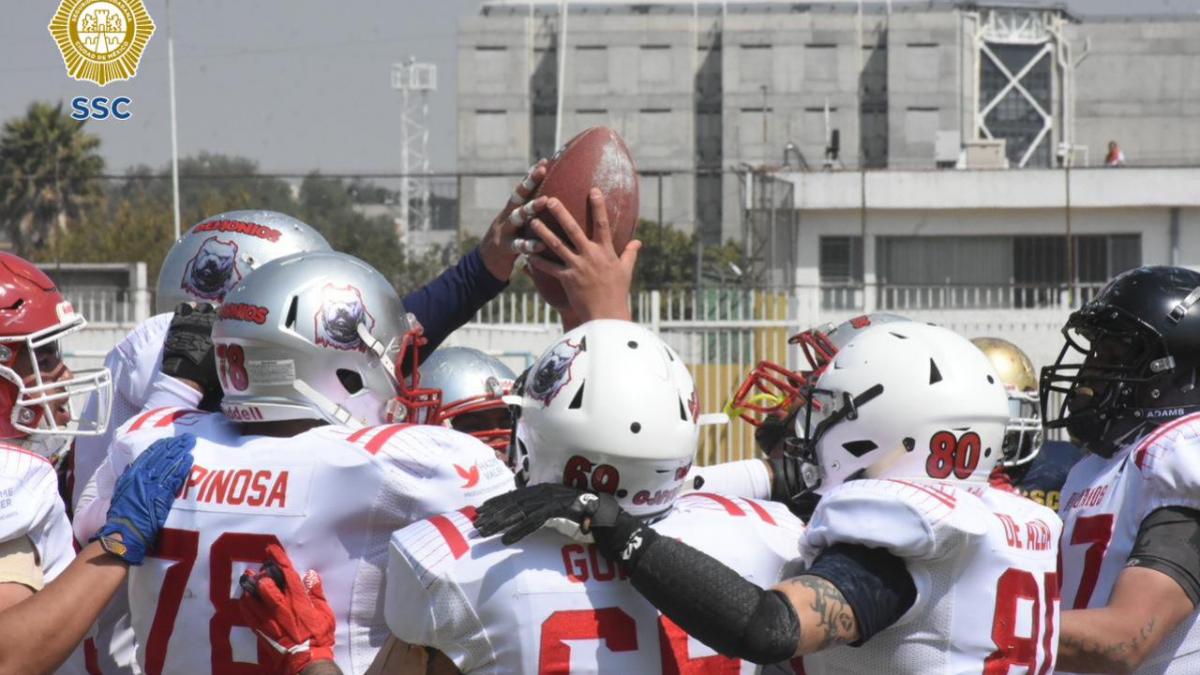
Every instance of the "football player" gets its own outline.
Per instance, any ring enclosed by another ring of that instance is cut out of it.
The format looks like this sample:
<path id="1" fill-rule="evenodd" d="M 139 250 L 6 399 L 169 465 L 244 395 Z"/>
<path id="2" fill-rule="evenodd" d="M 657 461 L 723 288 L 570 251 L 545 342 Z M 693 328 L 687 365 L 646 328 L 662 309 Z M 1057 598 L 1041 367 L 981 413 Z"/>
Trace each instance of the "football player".
<path id="1" fill-rule="evenodd" d="M 789 486 L 791 462 L 784 459 L 786 442 L 796 428 L 796 414 L 803 409 L 804 400 L 802 392 L 807 383 L 816 379 L 840 349 L 865 328 L 898 321 L 910 321 L 905 317 L 886 312 L 854 317 L 836 325 L 831 323 L 804 331 L 789 338 L 789 344 L 798 344 L 809 368 L 795 372 L 775 362 L 760 361 L 749 373 L 727 405 L 725 412 L 731 419 L 739 418 L 755 427 L 755 443 L 766 458 L 734 461 L 692 469 L 688 489 L 700 489 L 729 495 L 786 502 L 796 515 L 807 521 L 815 504 L 815 494 L 792 495 Z"/>
<path id="2" fill-rule="evenodd" d="M 52 280 L 32 263 L 9 253 L 0 253 L 0 610 L 24 600 L 61 574 L 74 557 L 70 528 L 59 492 L 54 463 L 61 457 L 72 440 L 102 434 L 107 426 L 111 399 L 111 385 L 107 369 L 73 372 L 62 359 L 61 340 L 82 330 L 87 323 L 63 297 Z M 79 408 L 90 394 L 96 394 L 95 414 L 79 413 Z M 83 667 L 77 655 L 70 666 Z"/>
<path id="3" fill-rule="evenodd" d="M 345 254 L 317 251 L 276 259 L 254 271 L 225 297 L 212 332 L 224 414 L 205 413 L 192 407 L 155 409 L 138 414 L 119 431 L 110 457 L 116 471 L 156 440 L 185 432 L 196 435 L 195 466 L 171 511 L 156 559 L 129 575 L 129 601 L 141 668 L 147 673 L 227 673 L 270 660 L 260 652 L 274 648 L 245 628 L 232 594 L 243 566 L 263 561 L 266 546 L 280 543 L 297 563 L 324 571 L 326 592 L 337 616 L 338 662 L 350 673 L 364 673 L 388 635 L 380 604 L 388 538 L 393 531 L 430 514 L 460 508 L 512 488 L 512 475 L 489 447 L 470 436 L 436 426 L 395 423 L 429 402 L 414 366 L 417 336 L 399 296 L 383 276 L 361 261 Z"/>
<path id="4" fill-rule="evenodd" d="M 1118 275 L 1094 298 L 1070 316 L 1063 330 L 1066 342 L 1055 365 L 1042 369 L 1041 391 L 1046 426 L 1066 429 L 1088 453 L 1072 467 L 1061 493 L 1063 605 L 1059 669 L 1074 672 L 1200 673 L 1200 624 L 1195 606 L 1200 598 L 1200 454 L 1200 392 L 1195 388 L 1200 359 L 1200 273 L 1177 267 L 1142 267 Z M 1062 394 L 1062 405 L 1047 413 L 1051 394 Z"/>
<path id="5" fill-rule="evenodd" d="M 1005 386 L 1009 398 L 1010 418 L 1004 446 L 1004 459 L 998 464 L 989 480 L 993 487 L 1015 490 L 1024 496 L 1057 511 L 1059 503 L 1060 491 L 1070 468 L 1082 455 L 1081 451 L 1069 442 L 1044 440 L 1037 376 L 1032 361 L 1024 351 L 1010 341 L 1001 338 L 983 337 L 972 339 L 972 343 L 981 349 L 992 363 Z"/>
<path id="6" fill-rule="evenodd" d="M 988 360 L 970 342 L 948 330 L 912 321 L 868 328 L 844 346 L 806 394 L 805 422 L 797 434 L 796 491 L 816 490 L 822 496 L 800 542 L 806 571 L 766 590 L 707 554 L 662 534 L 625 511 L 612 494 L 547 484 L 525 487 L 481 505 L 474 524 L 484 537 L 503 530 L 508 544 L 559 518 L 593 534 L 601 554 L 619 564 L 642 595 L 685 631 L 723 654 L 767 664 L 802 655 L 809 673 L 903 673 L 1020 672 L 1043 673 L 1053 669 L 1058 619 L 1056 556 L 1060 524 L 1051 510 L 1011 493 L 987 487 L 987 475 L 1001 456 L 1008 410 L 1004 388 Z"/>
<path id="7" fill-rule="evenodd" d="M 463 672 L 683 672 L 695 669 L 720 669 L 724 672 L 758 672 L 755 667 L 693 645 L 678 624 L 664 618 L 638 596 L 620 566 L 602 557 L 589 537 L 579 537 L 579 527 L 565 529 L 569 537 L 549 530 L 532 535 L 520 548 L 507 547 L 498 537 L 481 537 L 472 526 L 473 509 L 463 509 L 428 518 L 395 533 L 388 567 L 386 616 L 393 633 L 406 644 L 430 646 L 434 660 Z M 716 556 L 750 580 L 766 586 L 779 580 L 785 563 L 796 557 L 801 523 L 781 505 L 701 493 L 678 497 L 697 448 L 698 432 L 692 378 L 678 355 L 650 331 L 625 321 L 591 321 L 566 334 L 540 357 L 522 386 L 514 443 L 520 474 L 529 484 L 586 487 L 606 494 L 640 522 L 650 523 L 663 537 L 678 538 Z"/>
<path id="8" fill-rule="evenodd" d="M 510 394 L 516 375 L 501 361 L 473 348 L 444 346 L 435 351 L 420 363 L 421 386 L 440 391 L 440 404 L 429 423 L 442 425 L 472 435 L 492 447 L 501 459 L 507 459 L 512 430 L 512 415 L 503 397 Z"/>
<path id="9" fill-rule="evenodd" d="M 70 672 L 82 664 L 64 664 L 109 600 L 121 588 L 130 565 L 140 565 L 153 548 L 175 495 L 182 487 L 192 465 L 190 451 L 195 439 L 185 435 L 156 443 L 125 471 L 116 485 L 107 521 L 99 533 L 99 540 L 88 545 L 67 565 L 63 559 L 71 556 L 49 545 L 53 539 L 58 546 L 68 526 L 60 503 L 55 499 L 57 509 L 13 499 L 31 496 L 20 492 L 22 484 L 14 488 L 8 480 L 16 468 L 20 472 L 21 459 L 10 455 L 5 447 L 2 468 L 9 496 L 0 507 L 6 521 L 18 521 L 30 531 L 20 538 L 37 544 L 27 544 L 21 552 L 6 540 L 0 589 L 0 673 Z M 27 460 L 24 471 L 30 493 L 46 489 L 45 469 Z M 35 564 L 38 556 L 54 555 L 53 566 L 43 573 Z M 9 535 L 20 528 L 9 522 Z M 24 559 L 25 570 L 21 572 L 17 559 Z M 13 604 L 19 595 L 29 596 Z M 42 588 L 43 577 L 50 581 Z"/>

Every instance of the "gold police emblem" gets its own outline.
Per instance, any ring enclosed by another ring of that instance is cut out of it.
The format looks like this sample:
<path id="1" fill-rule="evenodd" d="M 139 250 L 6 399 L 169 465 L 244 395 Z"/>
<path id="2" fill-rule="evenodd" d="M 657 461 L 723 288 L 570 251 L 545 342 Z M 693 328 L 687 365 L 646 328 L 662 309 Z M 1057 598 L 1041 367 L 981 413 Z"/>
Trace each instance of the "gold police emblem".
<path id="1" fill-rule="evenodd" d="M 133 78 L 145 48 L 156 27 L 141 0 L 62 0 L 49 25 L 49 30 L 59 47 L 69 76 L 77 80 L 90 81 L 102 86 L 110 82 Z"/>

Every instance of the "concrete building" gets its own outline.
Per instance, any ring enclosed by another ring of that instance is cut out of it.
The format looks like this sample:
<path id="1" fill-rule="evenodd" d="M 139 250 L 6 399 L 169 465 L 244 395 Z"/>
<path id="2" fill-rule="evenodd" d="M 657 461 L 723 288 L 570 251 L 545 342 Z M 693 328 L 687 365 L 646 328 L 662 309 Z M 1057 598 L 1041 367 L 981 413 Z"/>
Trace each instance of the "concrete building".
<path id="1" fill-rule="evenodd" d="M 482 175 L 463 179 L 460 214 L 467 229 L 481 228 L 531 161 L 554 151 L 556 124 L 563 140 L 596 123 L 611 125 L 624 135 L 644 173 L 642 188 L 642 216 L 699 232 L 707 243 L 730 238 L 746 241 L 756 196 L 748 186 L 748 171 L 855 171 L 861 169 L 1046 168 L 1103 164 L 1109 141 L 1118 141 L 1130 166 L 1170 166 L 1200 163 L 1200 42 L 1194 39 L 1200 26 L 1196 18 L 1095 20 L 1072 16 L 1048 2 L 863 2 L 806 3 L 738 0 L 695 2 L 678 0 L 571 2 L 565 20 L 556 1 L 490 0 L 459 24 L 458 157 L 460 171 Z"/>

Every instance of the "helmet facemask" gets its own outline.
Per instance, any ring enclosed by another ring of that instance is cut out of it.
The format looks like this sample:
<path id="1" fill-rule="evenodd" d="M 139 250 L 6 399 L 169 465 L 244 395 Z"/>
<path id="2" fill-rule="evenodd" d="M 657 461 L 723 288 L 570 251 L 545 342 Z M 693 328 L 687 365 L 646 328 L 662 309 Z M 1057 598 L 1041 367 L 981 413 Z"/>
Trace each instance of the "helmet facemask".
<path id="1" fill-rule="evenodd" d="M 1096 310 L 1075 312 L 1063 329 L 1065 343 L 1054 365 L 1042 369 L 1040 386 L 1042 417 L 1046 428 L 1065 428 L 1073 440 L 1095 454 L 1109 457 L 1120 447 L 1156 424 L 1200 409 L 1187 394 L 1194 388 L 1195 367 L 1181 363 L 1168 354 L 1162 339 L 1142 328 L 1134 318 L 1124 316 L 1121 308 L 1103 308 L 1108 315 L 1103 326 L 1095 319 Z M 1047 410 L 1051 393 L 1062 394 L 1062 399 L 1052 420 Z"/>
<path id="2" fill-rule="evenodd" d="M 60 340 L 83 329 L 87 322 L 80 316 L 73 315 L 56 325 L 24 336 L 0 337 L 0 376 L 6 383 L 7 395 L 12 397 L 9 438 L 16 439 L 19 444 L 45 457 L 54 459 L 62 453 L 75 436 L 100 436 L 106 431 L 112 402 L 110 373 L 104 368 L 71 372 L 62 359 Z M 83 417 L 79 413 L 93 393 L 97 404 L 94 417 Z"/>
<path id="3" fill-rule="evenodd" d="M 507 453 L 513 429 L 513 416 L 508 404 L 502 399 L 511 393 L 512 384 L 490 376 L 486 382 L 487 393 L 455 401 L 441 403 L 431 423 L 444 425 L 477 438 L 500 453 Z"/>

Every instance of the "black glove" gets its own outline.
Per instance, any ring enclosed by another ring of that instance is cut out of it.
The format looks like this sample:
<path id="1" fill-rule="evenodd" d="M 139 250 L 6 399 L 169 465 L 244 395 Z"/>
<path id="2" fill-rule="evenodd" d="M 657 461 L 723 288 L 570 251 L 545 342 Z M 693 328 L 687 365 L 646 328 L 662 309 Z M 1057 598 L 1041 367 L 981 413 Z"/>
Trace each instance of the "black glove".
<path id="1" fill-rule="evenodd" d="M 552 518 L 563 518 L 580 524 L 582 532 L 588 533 L 600 528 L 611 528 L 616 524 L 618 517 L 624 513 L 612 495 L 586 492 L 560 484 L 538 484 L 509 492 L 490 499 L 478 508 L 474 526 L 485 537 L 503 531 L 502 543 L 511 545 L 537 530 Z"/>
<path id="2" fill-rule="evenodd" d="M 216 410 L 222 397 L 222 392 L 217 372 L 212 339 L 212 328 L 218 315 L 214 306 L 207 303 L 182 303 L 176 309 L 164 341 L 162 372 L 173 377 L 192 381 L 202 388 L 203 396 L 200 408 L 206 410 Z"/>

